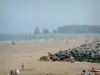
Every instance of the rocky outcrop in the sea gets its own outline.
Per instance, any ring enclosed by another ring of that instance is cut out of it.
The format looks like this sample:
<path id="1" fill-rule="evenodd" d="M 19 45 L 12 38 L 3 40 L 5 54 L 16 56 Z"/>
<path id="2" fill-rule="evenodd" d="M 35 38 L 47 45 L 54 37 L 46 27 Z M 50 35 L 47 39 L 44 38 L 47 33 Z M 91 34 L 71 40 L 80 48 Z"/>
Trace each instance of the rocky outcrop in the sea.
<path id="1" fill-rule="evenodd" d="M 41 34 L 41 33 L 39 29 L 40 28 L 37 28 L 34 30 L 34 34 Z"/>
<path id="2" fill-rule="evenodd" d="M 82 61 L 95 62 L 99 62 L 100 60 L 100 41 L 96 41 L 88 44 L 84 44 L 79 47 L 74 48 L 70 49 L 70 48 L 67 50 L 60 51 L 54 54 L 52 54 L 48 52 L 48 55 L 52 61 L 70 61 L 71 57 L 74 57 L 75 61 Z M 44 60 L 45 61 L 47 56 L 43 56 L 39 59 L 42 60 Z"/>
<path id="3" fill-rule="evenodd" d="M 49 30 L 47 29 L 43 29 L 43 34 L 50 34 Z"/>

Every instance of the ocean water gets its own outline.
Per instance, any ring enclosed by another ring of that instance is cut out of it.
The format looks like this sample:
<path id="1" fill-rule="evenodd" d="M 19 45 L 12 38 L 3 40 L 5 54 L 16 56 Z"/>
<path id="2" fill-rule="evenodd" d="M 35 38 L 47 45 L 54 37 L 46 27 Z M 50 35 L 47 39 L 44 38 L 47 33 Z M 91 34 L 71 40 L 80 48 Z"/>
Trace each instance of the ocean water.
<path id="1" fill-rule="evenodd" d="M 12 41 L 24 41 L 22 40 L 27 41 L 42 41 L 55 39 L 68 38 L 73 38 L 86 37 L 88 38 L 93 37 L 100 37 L 100 34 L 0 34 L 0 43 L 6 43 L 4 42 L 8 43 Z"/>

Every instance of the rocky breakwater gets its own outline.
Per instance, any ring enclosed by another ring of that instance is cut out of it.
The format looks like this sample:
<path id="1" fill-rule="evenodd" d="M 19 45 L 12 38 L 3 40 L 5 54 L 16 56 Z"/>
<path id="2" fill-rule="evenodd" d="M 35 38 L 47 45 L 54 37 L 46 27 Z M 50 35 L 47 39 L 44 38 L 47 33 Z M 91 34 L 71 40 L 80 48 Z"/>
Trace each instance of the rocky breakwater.
<path id="1" fill-rule="evenodd" d="M 91 43 L 81 45 L 80 47 L 72 48 L 73 49 L 69 48 L 68 50 L 63 50 L 62 52 L 62 50 L 54 54 L 53 54 L 49 52 L 48 51 L 48 56 L 42 56 L 40 59 L 40 60 L 45 61 L 47 60 L 47 57 L 49 57 L 51 61 L 71 61 L 73 57 L 75 61 L 77 61 L 84 62 L 82 61 L 91 62 L 100 62 L 100 41 L 96 41 Z"/>

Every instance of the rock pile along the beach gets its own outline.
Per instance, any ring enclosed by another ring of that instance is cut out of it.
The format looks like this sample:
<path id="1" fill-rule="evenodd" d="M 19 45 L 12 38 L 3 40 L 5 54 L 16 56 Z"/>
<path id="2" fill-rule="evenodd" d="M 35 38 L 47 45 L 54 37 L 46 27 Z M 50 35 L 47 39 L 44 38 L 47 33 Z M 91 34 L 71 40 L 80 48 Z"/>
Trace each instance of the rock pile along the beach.
<path id="1" fill-rule="evenodd" d="M 54 54 L 52 54 L 48 52 L 48 56 L 43 56 L 39 59 L 45 61 L 46 61 L 46 58 L 49 57 L 50 57 L 50 60 L 55 61 L 70 61 L 72 57 L 73 59 L 74 57 L 75 61 L 82 61 L 95 62 L 99 62 L 100 60 L 100 41 L 96 41 L 91 43 L 80 45 L 82 46 L 78 47 L 70 49 L 70 48 L 67 50 L 60 51 Z"/>

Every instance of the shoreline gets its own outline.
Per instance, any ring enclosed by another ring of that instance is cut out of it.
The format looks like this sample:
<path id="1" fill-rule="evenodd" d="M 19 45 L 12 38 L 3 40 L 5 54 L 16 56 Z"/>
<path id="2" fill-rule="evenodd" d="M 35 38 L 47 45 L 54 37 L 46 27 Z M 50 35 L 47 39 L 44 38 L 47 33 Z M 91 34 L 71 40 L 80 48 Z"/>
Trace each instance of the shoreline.
<path id="1" fill-rule="evenodd" d="M 100 37 L 74 37 L 66 38 L 68 37 L 64 38 L 56 38 L 44 39 L 32 39 L 28 40 L 30 39 L 25 40 L 21 39 L 23 40 L 16 40 L 18 41 L 15 40 L 11 41 L 13 40 L 5 41 L 0 41 L 0 44 L 12 44 L 12 42 L 17 43 L 15 44 L 20 43 L 18 44 L 25 43 L 31 43 L 42 42 L 55 41 L 60 40 L 64 40 L 77 39 L 96 39 L 94 38 L 99 39 Z"/>

